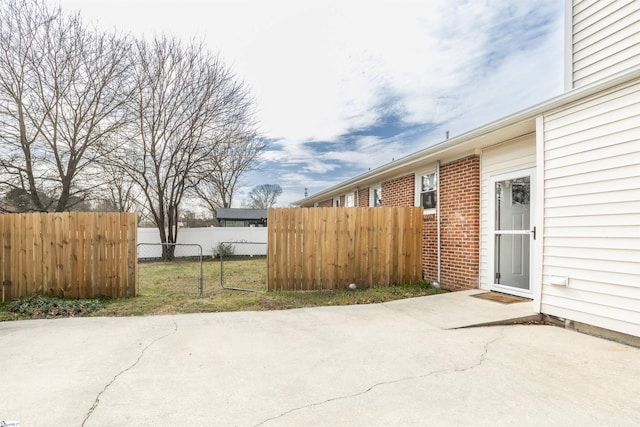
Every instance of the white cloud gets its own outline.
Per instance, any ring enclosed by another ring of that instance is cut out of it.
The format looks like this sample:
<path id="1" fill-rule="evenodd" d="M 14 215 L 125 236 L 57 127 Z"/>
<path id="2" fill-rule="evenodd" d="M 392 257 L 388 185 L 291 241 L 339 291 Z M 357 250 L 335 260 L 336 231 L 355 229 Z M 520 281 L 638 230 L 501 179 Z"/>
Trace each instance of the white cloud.
<path id="1" fill-rule="evenodd" d="M 84 14 L 108 27 L 114 26 L 137 33 L 169 32 L 188 38 L 195 35 L 204 36 L 209 48 L 220 51 L 223 57 L 250 86 L 257 99 L 261 126 L 268 135 L 286 139 L 288 150 L 300 148 L 300 141 L 332 141 L 351 130 L 371 126 L 382 113 L 375 108 L 393 99 L 403 113 L 403 120 L 412 123 L 445 121 L 458 112 L 458 100 L 466 96 L 459 88 L 477 76 L 477 68 L 490 49 L 489 31 L 496 29 L 504 15 L 521 16 L 535 6 L 507 0 L 489 2 L 477 0 L 456 1 L 442 0 L 419 1 L 403 0 L 376 0 L 364 3 L 354 0 L 201 0 L 163 1 L 139 0 L 62 0 L 63 8 L 82 9 Z"/>
<path id="2" fill-rule="evenodd" d="M 367 2 L 352 0 L 61 0 L 62 8 L 79 9 L 90 20 L 98 19 L 102 25 L 136 33 L 169 32 L 185 38 L 201 35 L 213 52 L 219 51 L 223 59 L 251 88 L 258 104 L 258 115 L 263 133 L 275 140 L 262 158 L 280 170 L 278 178 L 286 191 L 298 185 L 294 199 L 300 198 L 301 186 L 316 187 L 318 181 L 309 179 L 309 174 L 331 174 L 325 182 L 331 182 L 357 168 L 373 168 L 444 138 L 444 128 L 459 134 L 556 94 L 561 86 L 562 32 L 558 26 L 536 45 L 521 49 L 522 40 L 512 38 L 513 23 L 531 23 L 537 13 L 554 13 L 555 24 L 561 24 L 562 5 L 556 0 L 530 2 L 507 0 L 374 0 Z M 407 124 L 433 124 L 435 130 L 422 136 L 408 135 L 387 139 L 375 135 L 343 139 L 349 131 L 367 128 L 377 123 L 390 109 Z M 320 151 L 311 141 L 326 141 L 334 143 Z M 295 168 L 295 174 L 281 173 Z"/>

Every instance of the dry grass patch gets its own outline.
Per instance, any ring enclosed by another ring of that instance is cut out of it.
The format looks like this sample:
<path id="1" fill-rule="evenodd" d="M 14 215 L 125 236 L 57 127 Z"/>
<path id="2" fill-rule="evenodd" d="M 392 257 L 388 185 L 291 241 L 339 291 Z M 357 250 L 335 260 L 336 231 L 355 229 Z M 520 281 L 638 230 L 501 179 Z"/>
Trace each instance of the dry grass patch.
<path id="1" fill-rule="evenodd" d="M 424 283 L 395 285 L 387 287 L 374 287 L 356 290 L 292 291 L 266 292 L 267 269 L 265 258 L 250 258 L 226 261 L 223 265 L 224 286 L 250 289 L 255 292 L 234 291 L 220 288 L 220 262 L 216 260 L 208 260 L 203 263 L 203 297 L 199 296 L 198 278 L 199 274 L 199 263 L 193 260 L 166 262 L 140 262 L 139 267 L 139 294 L 136 298 L 113 299 L 99 299 L 101 306 L 92 311 L 78 314 L 89 316 L 129 316 L 186 313 L 258 310 L 258 311 L 320 306 L 344 305 L 376 303 L 406 298 L 429 295 L 443 292 Z M 51 316 L 40 312 L 37 316 L 10 312 L 6 303 L 0 305 L 0 320 L 8 320 Z"/>

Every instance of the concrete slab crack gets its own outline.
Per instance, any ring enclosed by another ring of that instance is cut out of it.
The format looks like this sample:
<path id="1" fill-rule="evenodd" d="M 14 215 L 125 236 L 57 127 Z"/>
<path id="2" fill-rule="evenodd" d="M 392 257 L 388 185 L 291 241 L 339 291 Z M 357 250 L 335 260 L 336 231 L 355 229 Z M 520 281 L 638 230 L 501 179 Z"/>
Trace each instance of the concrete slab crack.
<path id="1" fill-rule="evenodd" d="M 463 368 L 458 367 L 448 368 L 430 372 L 424 374 L 387 381 L 377 383 L 362 391 L 348 395 L 340 396 L 290 409 L 276 416 L 264 420 L 253 427 L 258 427 L 264 425 L 271 421 L 277 420 L 295 412 L 314 407 L 323 405 L 331 402 L 348 399 L 364 395 L 379 387 L 419 379 L 426 378 L 430 376 L 445 373 L 452 373 L 464 372 L 479 367 L 486 361 L 490 346 L 496 342 L 504 338 L 504 329 L 500 329 L 500 335 L 485 343 L 483 350 L 478 359 L 478 362 L 470 366 Z"/>
<path id="2" fill-rule="evenodd" d="M 480 355 L 478 362 L 470 366 L 463 368 L 456 367 L 455 372 L 463 372 L 474 369 L 482 365 L 486 361 L 489 351 L 489 347 L 498 341 L 504 338 L 504 333 L 505 329 L 503 327 L 500 331 L 500 335 L 489 341 L 485 343 L 483 351 Z"/>
<path id="3" fill-rule="evenodd" d="M 264 420 L 253 427 L 258 427 L 275 420 L 286 416 L 292 413 L 302 410 L 317 406 L 320 406 L 332 402 L 357 397 L 368 393 L 378 387 L 412 380 L 424 378 L 441 373 L 454 371 L 452 368 L 442 369 L 443 370 L 433 371 L 425 374 L 397 379 L 395 380 L 386 381 L 377 383 L 362 391 L 348 395 L 331 398 L 323 401 L 317 402 L 291 409 L 276 416 Z"/>
<path id="4" fill-rule="evenodd" d="M 155 339 L 143 348 L 137 358 L 132 364 L 115 375 L 110 382 L 106 384 L 104 388 L 100 391 L 95 399 L 93 404 L 87 413 L 81 425 L 84 427 L 86 423 L 89 419 L 95 410 L 99 405 L 101 396 L 105 393 L 110 386 L 114 384 L 117 379 L 124 374 L 132 369 L 140 362 L 146 351 L 148 349 L 156 343 L 176 333 L 178 329 L 178 326 L 174 318 L 172 320 L 174 327 L 172 331 Z"/>

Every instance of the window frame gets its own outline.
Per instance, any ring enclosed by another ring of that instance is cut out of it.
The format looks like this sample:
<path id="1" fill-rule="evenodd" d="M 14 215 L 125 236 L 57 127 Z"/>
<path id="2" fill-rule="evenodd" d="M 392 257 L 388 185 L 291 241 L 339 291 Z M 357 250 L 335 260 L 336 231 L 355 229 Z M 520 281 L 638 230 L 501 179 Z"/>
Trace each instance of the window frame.
<path id="1" fill-rule="evenodd" d="M 431 208 L 424 208 L 424 214 L 435 214 L 437 210 L 438 199 L 439 191 L 440 186 L 438 173 L 436 168 L 431 168 L 419 172 L 415 174 L 415 206 L 423 207 L 421 194 L 431 192 L 435 193 L 435 206 Z M 430 191 L 422 191 L 422 181 L 424 176 L 434 175 L 435 181 L 434 185 L 435 189 Z"/>
<path id="2" fill-rule="evenodd" d="M 378 185 L 371 186 L 369 189 L 369 207 L 381 207 L 382 205 L 382 184 L 376 184 Z M 379 196 L 380 204 L 378 205 L 375 204 L 375 195 L 376 189 L 379 193 Z"/>
<path id="3" fill-rule="evenodd" d="M 345 193 L 345 199 L 344 206 L 345 208 L 350 207 L 355 207 L 355 192 L 347 192 L 349 193 Z"/>

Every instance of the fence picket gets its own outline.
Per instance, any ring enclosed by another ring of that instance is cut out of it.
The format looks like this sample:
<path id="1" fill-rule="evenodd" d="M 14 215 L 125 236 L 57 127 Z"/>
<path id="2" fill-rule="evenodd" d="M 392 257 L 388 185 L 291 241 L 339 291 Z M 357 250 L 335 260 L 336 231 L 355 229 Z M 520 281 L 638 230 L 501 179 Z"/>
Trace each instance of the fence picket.
<path id="1" fill-rule="evenodd" d="M 42 218 L 41 226 L 42 238 L 43 266 L 43 276 L 44 278 L 43 289 L 45 293 L 53 293 L 53 288 L 55 268 L 55 258 L 53 258 L 54 251 L 51 246 L 55 244 L 51 236 L 53 226 L 52 217 L 45 214 Z"/>
<path id="2" fill-rule="evenodd" d="M 268 290 L 321 289 L 343 288 L 354 281 L 360 287 L 419 281 L 421 275 L 422 209 L 410 207 L 387 207 L 383 208 L 345 208 L 269 209 L 268 254 Z"/>
<path id="3" fill-rule="evenodd" d="M 72 261 L 73 254 L 72 241 L 73 237 L 72 236 L 71 223 L 70 218 L 73 213 L 68 213 L 66 214 L 61 214 L 60 231 L 62 238 L 62 245 L 60 248 L 60 259 L 61 261 L 59 267 L 61 276 L 63 281 L 62 286 L 64 290 L 64 295 L 77 295 L 77 290 L 73 290 L 72 275 L 74 268 Z"/>
<path id="4" fill-rule="evenodd" d="M 7 290 L 6 298 L 13 298 L 14 295 L 18 295 L 16 290 L 14 288 L 14 284 L 12 281 L 12 272 L 13 266 L 12 264 L 14 256 L 12 248 L 12 217 L 3 215 L 3 236 L 8 237 L 3 241 L 4 263 L 4 276 L 3 285 L 5 285 Z"/>
<path id="5" fill-rule="evenodd" d="M 77 246 L 76 250 L 77 260 L 75 271 L 78 289 L 78 294 L 80 298 L 86 298 L 87 296 L 85 269 L 85 264 L 88 262 L 86 256 L 86 224 L 85 215 L 78 215 L 76 218 Z"/>
<path id="6" fill-rule="evenodd" d="M 106 248 L 107 250 L 105 228 L 106 230 L 105 217 L 103 213 L 99 213 L 94 224 L 94 236 L 96 243 L 97 255 L 94 260 L 95 264 L 95 270 L 93 274 L 94 276 L 96 290 L 101 294 L 105 294 L 107 281 L 106 278 Z"/>
<path id="7" fill-rule="evenodd" d="M 348 252 L 349 260 L 349 279 L 347 285 L 350 283 L 362 283 L 360 272 L 360 256 L 358 252 L 360 245 L 361 236 L 364 230 L 364 225 L 361 221 L 359 213 L 360 209 L 351 209 L 350 215 L 348 218 L 349 234 L 349 238 L 351 245 Z"/>
<path id="8" fill-rule="evenodd" d="M 275 283 L 275 272 L 276 270 L 274 262 L 276 258 L 275 248 L 276 238 L 276 227 L 275 225 L 272 227 L 268 227 L 267 232 L 267 283 Z M 268 211 L 268 224 L 272 223 L 277 225 L 277 220 L 276 216 L 278 211 L 276 209 L 270 208 Z"/>
<path id="9" fill-rule="evenodd" d="M 326 273 L 322 275 L 325 282 L 324 287 L 331 289 L 335 288 L 336 275 L 338 267 L 339 257 L 339 238 L 338 231 L 339 225 L 337 221 L 337 217 L 338 211 L 342 208 L 334 208 L 336 209 L 327 210 L 325 223 L 326 227 L 326 233 L 323 237 L 322 247 L 324 256 L 325 254 L 327 259 L 326 269 Z"/>
<path id="10" fill-rule="evenodd" d="M 416 218 L 409 215 L 407 215 L 407 219 L 405 222 L 405 232 L 404 234 L 408 240 L 405 245 L 405 248 L 421 248 L 421 235 L 418 241 L 418 233 L 416 230 L 416 223 L 415 225 Z M 406 264 L 405 264 L 408 269 L 405 274 L 413 278 L 417 275 L 422 275 L 417 271 L 417 267 L 421 265 L 421 262 L 419 256 L 421 254 L 421 250 L 417 251 L 413 250 L 408 250 L 405 254 Z"/>
<path id="11" fill-rule="evenodd" d="M 107 260 L 106 264 L 107 272 L 107 286 L 111 291 L 112 297 L 120 297 L 119 290 L 119 286 L 117 283 L 118 274 L 117 273 L 117 257 L 116 242 L 118 238 L 120 225 L 119 224 L 119 215 L 111 215 L 106 216 L 107 228 L 105 232 L 107 236 Z"/>
<path id="12" fill-rule="evenodd" d="M 0 264 L 2 271 L 0 278 L 4 286 L 5 298 L 18 298 L 29 294 L 42 292 L 71 297 L 92 297 L 100 295 L 119 296 L 135 296 L 137 289 L 137 253 L 135 249 L 137 241 L 137 220 L 135 214 L 105 213 L 64 213 L 0 214 Z"/>
<path id="13" fill-rule="evenodd" d="M 63 272 L 62 270 L 65 262 L 64 255 L 62 250 L 64 246 L 62 228 L 62 213 L 57 213 L 53 215 L 54 220 L 53 227 L 52 243 L 53 251 L 54 269 L 55 284 L 54 293 L 60 296 L 64 296 L 65 286 Z"/>
<path id="14" fill-rule="evenodd" d="M 115 232 L 114 238 L 116 242 L 123 242 L 123 244 L 116 244 L 115 249 L 115 259 L 127 259 L 127 252 L 128 246 L 126 242 L 127 237 L 126 232 L 127 223 L 126 222 L 126 215 L 120 214 L 117 218 L 118 229 Z M 119 297 L 127 296 L 127 286 L 126 281 L 127 277 L 126 268 L 126 264 L 121 262 L 116 262 L 115 268 L 116 274 L 117 293 Z"/>
<path id="15" fill-rule="evenodd" d="M 127 252 L 127 264 L 128 268 L 127 281 L 128 287 L 127 296 L 131 297 L 137 295 L 138 291 L 138 274 L 137 251 L 138 238 L 137 227 L 137 215 L 127 214 L 127 243 L 128 247 Z"/>
<path id="16" fill-rule="evenodd" d="M 38 248 L 33 245 L 26 245 L 24 254 L 25 258 L 25 270 L 23 273 L 25 281 L 25 284 L 34 282 L 35 274 L 34 262 L 35 260 L 35 253 Z M 30 216 L 24 215 L 25 238 L 25 242 L 34 242 L 34 230 L 33 221 Z"/>
<path id="17" fill-rule="evenodd" d="M 97 237 L 97 229 L 98 215 L 94 215 L 87 218 L 86 227 L 86 240 L 88 244 L 85 250 L 86 255 L 90 262 L 86 264 L 85 276 L 89 284 L 88 288 L 89 290 L 89 294 L 99 294 L 100 290 L 98 282 L 99 256 L 100 252 L 99 243 Z"/>
<path id="18" fill-rule="evenodd" d="M 312 209 L 309 218 L 310 226 L 313 230 L 313 241 L 309 244 L 312 246 L 313 258 L 313 263 L 311 267 L 310 278 L 307 278 L 309 285 L 309 289 L 322 289 L 322 268 L 323 264 L 321 247 L 323 235 L 322 226 L 322 218 L 321 214 L 322 210 L 318 209 Z"/>
<path id="19" fill-rule="evenodd" d="M 305 289 L 305 285 L 304 278 L 302 274 L 303 266 L 305 257 L 303 244 L 304 240 L 303 214 L 303 210 L 294 210 L 295 228 L 294 232 L 295 250 L 300 256 L 295 257 L 294 272 L 294 276 L 298 289 L 303 290 Z"/>
<path id="20" fill-rule="evenodd" d="M 33 268 L 33 280 L 35 284 L 35 293 L 42 293 L 46 291 L 45 283 L 44 266 L 45 261 L 43 257 L 43 250 L 44 240 L 42 236 L 42 225 L 44 214 L 40 213 L 31 215 L 31 219 L 33 226 L 33 235 L 34 255 Z"/>
<path id="21" fill-rule="evenodd" d="M 285 222 L 286 226 L 285 241 L 285 246 L 289 254 L 288 261 L 286 264 L 286 279 L 296 290 L 296 284 L 294 275 L 295 269 L 295 258 L 290 254 L 295 253 L 295 213 L 291 209 L 285 212 L 286 219 Z"/>
<path id="22" fill-rule="evenodd" d="M 405 217 L 404 212 L 400 212 L 397 218 L 398 224 L 397 233 L 395 233 L 395 237 L 396 241 L 398 258 L 397 256 L 396 260 L 395 269 L 396 269 L 395 274 L 399 281 L 403 281 L 405 274 L 405 270 L 404 266 L 406 261 L 405 257 L 406 251 L 405 253 L 404 241 L 406 240 Z"/>
<path id="23" fill-rule="evenodd" d="M 375 250 L 373 238 L 373 229 L 374 211 L 370 209 L 363 209 L 362 220 L 366 225 L 363 229 L 363 234 L 361 242 L 360 255 L 364 261 L 362 265 L 362 277 L 365 283 L 374 283 L 373 278 L 373 268 L 375 256 Z"/>
<path id="24" fill-rule="evenodd" d="M 278 262 L 276 271 L 277 273 L 277 277 L 282 283 L 286 283 L 286 268 L 288 257 L 287 250 L 285 246 L 286 238 L 285 221 L 285 212 L 281 210 L 280 217 L 279 227 L 276 244 L 276 249 L 278 256 Z M 281 285 L 281 289 L 285 289 L 287 288 Z"/>
<path id="25" fill-rule="evenodd" d="M 14 226 L 16 227 L 16 234 L 18 235 L 19 249 L 17 256 L 16 263 L 14 264 L 15 272 L 18 283 L 18 292 L 22 293 L 26 287 L 26 271 L 27 267 L 26 250 L 26 219 L 25 214 L 20 214 Z"/>
<path id="26" fill-rule="evenodd" d="M 369 247 L 369 227 L 370 227 L 368 219 L 369 209 L 358 209 L 358 223 L 361 224 L 360 236 L 357 242 L 356 254 L 357 258 L 356 261 L 359 268 L 357 273 L 360 281 L 366 283 L 372 283 L 369 279 L 370 263 L 368 247 Z"/>

